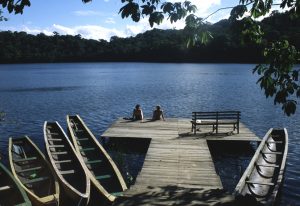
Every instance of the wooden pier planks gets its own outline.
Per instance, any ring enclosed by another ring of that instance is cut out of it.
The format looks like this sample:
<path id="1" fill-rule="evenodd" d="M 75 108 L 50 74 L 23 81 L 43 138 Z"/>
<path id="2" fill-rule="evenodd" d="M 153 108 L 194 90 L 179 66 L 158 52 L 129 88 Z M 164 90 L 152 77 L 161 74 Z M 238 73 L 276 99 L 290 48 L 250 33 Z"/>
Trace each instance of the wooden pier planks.
<path id="1" fill-rule="evenodd" d="M 215 170 L 214 164 L 207 144 L 207 140 L 212 140 L 217 141 L 221 140 L 240 141 L 259 141 L 261 140 L 242 123 L 240 123 L 240 133 L 232 132 L 232 127 L 220 126 L 219 130 L 219 134 L 211 134 L 211 126 L 201 127 L 200 131 L 195 136 L 191 130 L 191 119 L 175 118 L 170 118 L 165 121 L 156 121 L 154 122 L 146 120 L 133 122 L 120 118 L 109 128 L 102 134 L 103 137 L 116 138 L 150 138 L 151 140 L 142 169 L 137 177 L 135 184 L 128 190 L 124 194 L 127 199 L 115 205 L 134 205 L 140 201 L 142 205 L 174 205 L 181 201 L 183 197 L 187 196 L 188 200 L 186 205 L 194 205 L 195 201 L 201 203 L 207 203 L 207 199 L 202 197 L 208 194 L 212 194 L 213 201 L 220 202 L 222 198 L 231 201 L 232 197 L 222 192 L 220 196 L 213 194 L 223 187 L 220 179 Z M 171 198 L 175 193 L 178 194 L 178 198 Z M 189 195 L 191 192 L 196 194 Z"/>
<path id="2" fill-rule="evenodd" d="M 219 176 L 216 174 L 215 169 L 207 144 L 205 140 L 185 141 L 187 140 L 159 141 L 152 140 L 146 156 L 142 171 L 140 173 L 137 178 L 135 186 L 141 185 L 154 186 L 169 186 L 167 185 L 186 186 L 196 188 L 202 188 L 206 187 L 213 188 L 223 188 Z"/>
<path id="3" fill-rule="evenodd" d="M 181 118 L 169 118 L 164 121 L 156 121 L 144 120 L 143 122 L 137 121 L 124 120 L 120 117 L 116 122 L 111 125 L 102 135 L 104 137 L 134 138 L 149 138 L 155 140 L 167 140 L 174 139 L 183 138 L 187 140 L 196 139 L 216 140 L 249 141 L 259 141 L 261 140 L 242 123 L 240 121 L 240 133 L 236 135 L 236 131 L 232 133 L 232 126 L 220 125 L 219 130 L 219 134 L 211 134 L 212 126 L 202 126 L 200 131 L 195 135 L 191 131 L 191 119 Z"/>

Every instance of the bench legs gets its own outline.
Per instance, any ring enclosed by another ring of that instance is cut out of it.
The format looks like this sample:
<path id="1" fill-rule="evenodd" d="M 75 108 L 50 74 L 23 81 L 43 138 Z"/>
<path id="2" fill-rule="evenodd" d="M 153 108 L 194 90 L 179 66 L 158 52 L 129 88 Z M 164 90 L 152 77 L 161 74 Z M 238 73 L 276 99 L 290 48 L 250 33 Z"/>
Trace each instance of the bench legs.
<path id="1" fill-rule="evenodd" d="M 192 123 L 192 124 L 191 132 L 195 132 L 193 133 L 196 134 L 196 124 Z"/>
<path id="2" fill-rule="evenodd" d="M 197 128 L 197 124 L 192 124 L 192 127 L 191 132 L 194 132 L 195 136 L 196 134 Z M 200 129 L 199 127 L 199 131 L 202 131 Z M 200 128 L 200 125 L 199 126 Z M 214 132 L 214 129 L 213 130 Z"/>
<path id="3" fill-rule="evenodd" d="M 237 123 L 233 125 L 233 130 L 235 131 L 237 128 L 237 134 L 239 134 L 239 123 Z"/>
<path id="4" fill-rule="evenodd" d="M 218 124 L 214 125 L 213 126 L 213 131 L 212 131 L 213 133 L 216 129 L 216 134 L 218 134 Z"/>
<path id="5" fill-rule="evenodd" d="M 197 128 L 197 124 L 192 124 L 191 132 L 195 132 L 193 133 L 196 134 Z M 218 132 L 218 126 L 214 124 L 212 125 L 213 127 L 212 134 L 215 130 L 217 134 Z M 200 125 L 199 126 L 200 128 Z M 200 129 L 199 130 L 200 132 Z"/>
<path id="6" fill-rule="evenodd" d="M 191 132 L 195 132 L 193 133 L 196 134 L 197 128 L 197 124 L 192 123 L 192 124 Z M 233 124 L 233 131 L 237 130 L 237 134 L 239 134 L 239 123 L 235 123 L 237 124 Z M 212 127 L 213 125 L 213 129 L 212 134 L 215 130 L 217 135 L 218 133 L 218 125 L 220 124 L 213 124 Z"/>

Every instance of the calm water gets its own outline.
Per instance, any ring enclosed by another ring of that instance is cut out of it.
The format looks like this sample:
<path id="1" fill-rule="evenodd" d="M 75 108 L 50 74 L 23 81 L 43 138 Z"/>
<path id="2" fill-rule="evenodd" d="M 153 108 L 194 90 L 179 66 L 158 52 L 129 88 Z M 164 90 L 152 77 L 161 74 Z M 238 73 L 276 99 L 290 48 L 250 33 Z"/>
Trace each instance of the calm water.
<path id="1" fill-rule="evenodd" d="M 141 104 L 145 115 L 150 116 L 155 105 L 160 104 L 164 110 L 167 117 L 191 117 L 191 111 L 242 110 L 242 121 L 259 136 L 263 136 L 270 127 L 287 127 L 289 134 L 289 154 L 282 196 L 281 205 L 300 205 L 300 111 L 300 104 L 297 114 L 289 118 L 284 115 L 280 106 L 274 106 L 272 100 L 265 98 L 256 82 L 257 78 L 251 71 L 254 65 L 226 64 L 155 64 L 133 63 L 86 63 L 82 64 L 38 64 L 0 65 L 0 111 L 5 111 L 6 115 L 4 122 L 0 123 L 0 148 L 6 160 L 8 137 L 29 134 L 39 146 L 43 148 L 43 141 L 42 126 L 45 120 L 52 121 L 57 120 L 65 127 L 65 115 L 79 113 L 98 138 L 117 117 L 129 117 L 136 103 Z"/>

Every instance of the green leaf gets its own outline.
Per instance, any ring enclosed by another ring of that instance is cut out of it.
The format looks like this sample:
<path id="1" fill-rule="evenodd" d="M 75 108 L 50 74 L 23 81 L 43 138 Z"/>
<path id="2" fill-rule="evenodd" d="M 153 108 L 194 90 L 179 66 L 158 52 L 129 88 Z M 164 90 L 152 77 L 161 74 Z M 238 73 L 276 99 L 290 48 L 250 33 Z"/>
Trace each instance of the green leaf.
<path id="1" fill-rule="evenodd" d="M 1 1 L 2 7 L 3 8 L 5 8 L 7 6 L 8 2 L 9 1 L 3 1 L 2 3 Z"/>
<path id="2" fill-rule="evenodd" d="M 231 10 L 230 17 L 231 20 L 237 20 L 238 18 L 242 17 L 247 10 L 247 7 L 244 5 L 239 5 L 237 6 L 236 6 Z"/>
<path id="3" fill-rule="evenodd" d="M 140 7 L 144 9 L 142 9 L 142 14 L 149 15 L 152 13 L 154 13 L 152 12 L 156 9 L 155 6 L 151 5 L 152 6 L 147 5 L 143 5 Z"/>
<path id="4" fill-rule="evenodd" d="M 174 11 L 174 7 L 172 3 L 170 2 L 166 2 L 162 4 L 161 9 L 163 9 L 163 12 L 166 13 L 170 13 Z"/>
<path id="5" fill-rule="evenodd" d="M 131 16 L 132 20 L 135 21 L 139 21 L 140 17 L 140 14 L 139 5 L 135 3 L 131 2 L 128 3 L 119 10 L 119 13 L 121 13 L 121 17 L 123 18 Z"/>
<path id="6" fill-rule="evenodd" d="M 191 13 L 195 13 L 197 11 L 197 7 L 194 5 L 189 5 L 191 6 L 187 7 L 187 11 Z"/>
<path id="7" fill-rule="evenodd" d="M 152 12 L 154 13 L 150 14 L 149 21 L 151 27 L 153 27 L 154 23 L 158 24 L 158 25 L 163 21 L 164 17 L 162 13 L 163 12 Z"/>
<path id="8" fill-rule="evenodd" d="M 292 72 L 292 77 L 294 81 L 298 81 L 299 71 L 295 70 Z"/>
<path id="9" fill-rule="evenodd" d="M 189 1 L 185 1 L 184 4 L 185 10 L 190 13 L 192 13 L 196 12 L 197 8 L 195 5 L 191 4 L 191 2 Z"/>
<path id="10" fill-rule="evenodd" d="M 21 13 L 22 15 L 23 9 L 24 7 L 20 5 L 16 5 L 14 9 L 15 10 L 15 14 Z"/>
<path id="11" fill-rule="evenodd" d="M 279 103 L 285 103 L 287 101 L 286 98 L 288 95 L 288 93 L 284 90 L 282 90 L 278 92 L 277 93 L 274 99 L 274 104 Z"/>
<path id="12" fill-rule="evenodd" d="M 29 0 L 22 0 L 21 5 L 24 6 L 30 6 L 31 4 Z"/>
<path id="13" fill-rule="evenodd" d="M 177 14 L 175 13 L 174 13 L 170 15 L 170 19 L 171 23 L 175 22 L 179 19 Z"/>
<path id="14" fill-rule="evenodd" d="M 260 68 L 261 65 L 259 64 L 260 65 L 256 65 L 254 69 L 252 71 L 253 74 L 257 72 L 258 68 Z"/>
<path id="15" fill-rule="evenodd" d="M 297 91 L 296 95 L 299 99 L 300 95 L 300 87 Z"/>
<path id="16" fill-rule="evenodd" d="M 8 4 L 7 8 L 10 14 L 12 11 L 13 11 L 14 7 L 13 3 L 10 1 Z"/>
<path id="17" fill-rule="evenodd" d="M 297 102 L 293 100 L 291 100 L 287 101 L 287 102 L 283 104 L 282 108 L 287 115 L 288 116 L 292 115 L 290 114 L 295 114 Z"/>
<path id="18" fill-rule="evenodd" d="M 184 4 L 185 7 L 189 7 L 191 4 L 191 2 L 189 1 L 185 1 Z"/>
<path id="19" fill-rule="evenodd" d="M 140 19 L 140 14 L 138 11 L 137 13 L 133 13 L 131 16 L 131 17 L 134 22 L 138 22 Z"/>
<path id="20" fill-rule="evenodd" d="M 281 4 L 280 5 L 281 8 L 284 9 L 287 3 L 287 0 L 283 0 Z"/>

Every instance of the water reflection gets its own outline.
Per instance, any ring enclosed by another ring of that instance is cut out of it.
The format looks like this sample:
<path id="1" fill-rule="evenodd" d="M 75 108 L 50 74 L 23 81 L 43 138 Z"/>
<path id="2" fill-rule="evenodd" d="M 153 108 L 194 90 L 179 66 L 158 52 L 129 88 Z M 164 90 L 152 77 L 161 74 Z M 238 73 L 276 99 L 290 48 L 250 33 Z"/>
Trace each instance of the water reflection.
<path id="1" fill-rule="evenodd" d="M 126 182 L 128 187 L 129 187 L 135 183 L 136 178 L 138 174 L 141 170 L 144 162 L 147 151 L 151 140 L 149 139 L 145 139 L 123 138 L 102 138 L 102 143 L 112 157 L 116 163 L 122 174 Z"/>
<path id="2" fill-rule="evenodd" d="M 223 188 L 232 193 L 251 160 L 254 154 L 257 147 L 257 144 L 254 142 L 250 144 L 248 142 L 214 141 L 208 141 L 209 148 L 211 152 L 217 173 L 220 177 L 222 182 Z"/>
<path id="3" fill-rule="evenodd" d="M 82 88 L 78 86 L 68 86 L 66 87 L 46 87 L 30 88 L 14 88 L 4 89 L 0 89 L 0 92 L 52 92 L 61 91 L 74 90 Z"/>
<path id="4" fill-rule="evenodd" d="M 34 64 L 0 65 L 0 111 L 6 112 L 5 121 L 0 123 L 0 149 L 1 153 L 7 153 L 7 140 L 9 136 L 16 136 L 29 135 L 42 150 L 44 149 L 42 128 L 44 121 L 57 121 L 66 129 L 65 116 L 69 114 L 79 114 L 98 138 L 118 117 L 127 117 L 131 115 L 132 109 L 137 103 L 142 105 L 145 117 L 151 117 L 154 105 L 161 105 L 164 110 L 166 117 L 182 117 L 191 118 L 191 111 L 241 110 L 241 121 L 256 134 L 261 137 L 272 127 L 284 127 L 288 129 L 290 143 L 285 183 L 283 188 L 282 205 L 298 204 L 300 190 L 295 186 L 300 184 L 300 123 L 300 108 L 298 108 L 297 113 L 289 118 L 284 115 L 280 106 L 274 106 L 272 99 L 266 99 L 256 82 L 258 77 L 252 74 L 253 65 L 229 64 L 173 64 L 121 63 L 91 63 L 71 64 Z M 140 159 L 133 155 L 133 159 Z"/>

